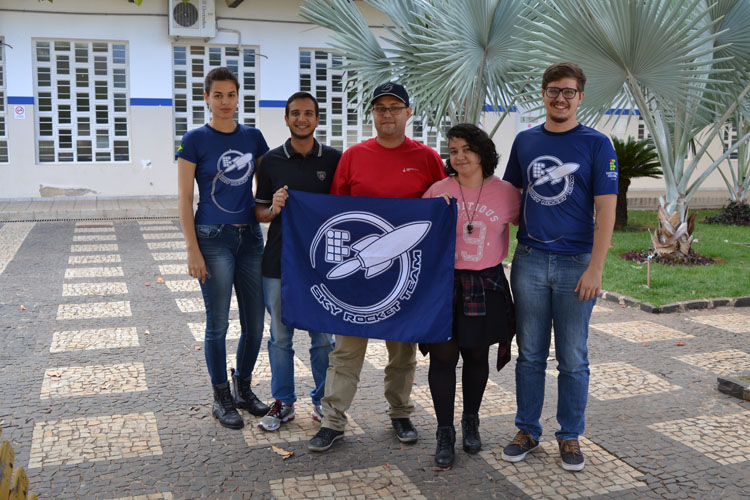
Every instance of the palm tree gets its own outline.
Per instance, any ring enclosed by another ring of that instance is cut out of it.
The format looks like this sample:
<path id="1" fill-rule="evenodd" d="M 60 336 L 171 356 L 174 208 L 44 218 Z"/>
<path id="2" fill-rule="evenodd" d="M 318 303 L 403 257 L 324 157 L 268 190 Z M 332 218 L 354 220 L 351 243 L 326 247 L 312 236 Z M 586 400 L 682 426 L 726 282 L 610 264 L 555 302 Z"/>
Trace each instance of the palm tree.
<path id="1" fill-rule="evenodd" d="M 710 144 L 719 136 L 725 123 L 750 90 L 750 83 L 747 77 L 750 66 L 750 30 L 746 24 L 750 14 L 750 0 L 720 0 L 710 5 L 706 0 L 675 1 L 671 0 L 551 0 L 534 4 L 525 15 L 520 36 L 529 42 L 526 53 L 531 65 L 540 68 L 560 60 L 571 60 L 582 66 L 589 77 L 584 101 L 588 114 L 582 110 L 582 116 L 594 118 L 613 107 L 638 109 L 653 140 L 663 170 L 666 192 L 659 200 L 659 226 L 652 240 L 656 253 L 688 256 L 693 238 L 688 213 L 688 204 L 702 183 L 728 156 L 750 138 L 750 133 L 744 135 L 694 178 Z M 700 144 L 691 155 L 691 144 Z"/>
<path id="2" fill-rule="evenodd" d="M 725 162 L 729 171 L 729 176 L 719 167 L 719 171 L 729 191 L 731 202 L 737 204 L 747 204 L 750 200 L 750 144 L 746 142 L 739 147 L 736 152 L 736 158 L 728 157 Z M 744 115 L 737 111 L 725 130 L 726 138 L 731 139 L 732 131 L 741 136 L 750 131 L 750 113 Z"/>
<path id="3" fill-rule="evenodd" d="M 611 137 L 617 158 L 619 171 L 618 182 L 618 190 L 615 223 L 615 229 L 619 230 L 626 226 L 628 217 L 627 192 L 633 178 L 642 177 L 659 178 L 662 174 L 656 151 L 650 139 L 636 140 L 629 136 L 627 142 L 621 140 L 614 136 Z"/>
<path id="4" fill-rule="evenodd" d="M 408 88 L 414 102 L 415 114 L 439 123 L 447 116 L 451 123 L 468 122 L 478 124 L 486 103 L 505 111 L 500 121 L 506 116 L 514 101 L 514 81 L 519 79 L 512 74 L 521 68 L 509 56 L 518 45 L 515 23 L 528 0 L 474 0 L 470 1 L 436 0 L 368 0 L 369 4 L 386 15 L 392 25 L 387 28 L 389 36 L 382 38 L 387 49 L 382 47 L 354 2 L 347 0 L 307 0 L 300 8 L 299 14 L 302 18 L 334 31 L 332 48 L 345 55 L 349 87 L 356 90 L 356 103 L 368 103 L 368 97 L 376 86 L 388 80 L 397 80 Z"/>

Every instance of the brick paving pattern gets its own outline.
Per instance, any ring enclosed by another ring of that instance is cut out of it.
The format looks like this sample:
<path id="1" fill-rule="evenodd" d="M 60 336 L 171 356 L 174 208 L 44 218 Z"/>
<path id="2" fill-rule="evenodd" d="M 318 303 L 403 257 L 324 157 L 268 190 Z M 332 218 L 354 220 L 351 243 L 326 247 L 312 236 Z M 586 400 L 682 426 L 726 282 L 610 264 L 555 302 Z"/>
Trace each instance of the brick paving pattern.
<path id="1" fill-rule="evenodd" d="M 621 362 L 591 364 L 589 395 L 600 400 L 608 400 L 628 398 L 641 395 L 656 394 L 663 392 L 679 390 L 681 387 L 671 384 L 665 380 L 653 374 L 629 364 Z"/>
<path id="2" fill-rule="evenodd" d="M 510 465 L 500 458 L 501 450 L 480 452 L 482 457 L 497 471 L 533 499 L 560 498 L 570 499 L 582 498 L 646 486 L 640 472 L 588 439 L 582 437 L 580 441 L 586 457 L 586 465 L 583 471 L 572 475 L 558 466 L 559 458 L 558 444 L 554 441 L 542 441 L 538 449 L 534 451 L 522 462 Z"/>
<path id="3" fill-rule="evenodd" d="M 73 255 L 69 257 L 68 262 L 69 265 L 84 264 L 111 263 L 120 263 L 121 259 L 120 255 L 116 254 L 112 254 L 106 255 L 93 254 L 91 255 Z"/>
<path id="4" fill-rule="evenodd" d="M 674 357 L 685 363 L 705 369 L 721 375 L 728 375 L 739 372 L 750 371 L 750 354 L 736 349 L 712 352 L 705 352 L 694 354 Z"/>
<path id="5" fill-rule="evenodd" d="M 275 498 L 302 499 L 332 498 L 355 499 L 407 498 L 417 500 L 426 500 L 417 487 L 409 480 L 408 476 L 396 467 L 388 467 L 381 466 L 372 468 L 330 473 L 320 473 L 302 477 L 269 481 L 271 493 Z"/>
<path id="6" fill-rule="evenodd" d="M 716 392 L 716 376 L 750 370 L 750 309 L 722 308 L 657 316 L 606 302 L 594 308 L 590 338 L 591 378 L 586 430 L 580 441 L 588 463 L 580 474 L 562 470 L 555 440 L 557 388 L 554 349 L 548 358 L 542 443 L 525 461 L 513 465 L 500 459 L 501 448 L 514 436 L 516 345 L 511 363 L 498 373 L 494 368 L 496 349 L 491 349 L 490 378 L 480 412 L 483 452 L 468 456 L 461 448 L 461 385 L 457 389 L 455 422 L 457 426 L 456 465 L 449 471 L 434 471 L 435 419 L 427 379 L 429 359 L 420 355 L 412 395 L 420 441 L 402 445 L 393 435 L 383 392 L 383 373 L 388 357 L 383 341 L 371 341 L 344 437 L 329 452 L 311 453 L 305 446 L 321 425 L 312 419 L 309 393 L 315 385 L 309 367 L 309 338 L 304 331 L 295 335 L 296 418 L 272 433 L 258 428 L 257 419 L 242 411 L 246 426 L 241 431 L 222 428 L 211 415 L 211 393 L 202 346 L 205 326 L 200 286 L 187 275 L 185 246 L 176 219 L 102 221 L 0 223 L 0 390 L 0 425 L 17 452 L 17 463 L 27 468 L 33 490 L 43 499 L 141 500 L 267 498 L 437 499 L 490 498 L 510 499 L 575 498 L 605 499 L 750 498 L 750 403 Z M 267 344 L 269 329 L 267 316 L 264 337 L 252 379 L 253 390 L 265 401 L 271 400 Z M 233 298 L 227 342 L 227 367 L 233 366 L 240 329 L 237 307 Z M 278 453 L 293 452 L 286 460 Z"/>
<path id="7" fill-rule="evenodd" d="M 91 330 L 63 331 L 58 331 L 54 332 L 50 348 L 51 353 L 80 350 L 105 349 L 112 349 L 130 347 L 137 347 L 139 344 L 137 330 L 134 326 L 127 328 L 115 328 Z"/>
<path id="8" fill-rule="evenodd" d="M 738 463 L 747 463 L 750 459 L 750 436 L 747 432 L 748 422 L 750 418 L 750 410 L 725 416 L 702 416 L 650 424 L 649 428 L 661 433 L 703 454 L 709 458 L 723 465 Z"/>
<path id="9" fill-rule="evenodd" d="M 60 464 L 70 465 L 85 462 L 122 459 L 162 454 L 156 421 L 156 416 L 152 413 L 141 414 L 111 415 L 55 420 L 40 422 L 34 425 L 29 463 L 29 468 Z"/>
<path id="10" fill-rule="evenodd" d="M 99 296 L 114 295 L 124 295 L 128 294 L 127 284 L 124 282 L 103 282 L 99 283 L 84 283 L 62 284 L 62 297 L 75 296 L 97 295 Z"/>
<path id="11" fill-rule="evenodd" d="M 146 382 L 144 365 L 140 363 L 129 363 L 125 364 L 60 367 L 50 368 L 45 371 L 40 398 L 43 399 L 95 395 L 99 394 L 144 391 L 148 390 Z"/>
<path id="12" fill-rule="evenodd" d="M 687 338 L 691 338 L 693 336 L 684 332 L 649 321 L 641 321 L 636 321 L 617 323 L 602 323 L 592 324 L 591 327 L 604 332 L 634 343 Z"/>
<path id="13" fill-rule="evenodd" d="M 729 314 L 725 314 L 701 316 L 697 316 L 689 318 L 692 321 L 711 326 L 721 329 L 736 333 L 750 333 L 750 317 L 740 314 L 733 313 Z"/>

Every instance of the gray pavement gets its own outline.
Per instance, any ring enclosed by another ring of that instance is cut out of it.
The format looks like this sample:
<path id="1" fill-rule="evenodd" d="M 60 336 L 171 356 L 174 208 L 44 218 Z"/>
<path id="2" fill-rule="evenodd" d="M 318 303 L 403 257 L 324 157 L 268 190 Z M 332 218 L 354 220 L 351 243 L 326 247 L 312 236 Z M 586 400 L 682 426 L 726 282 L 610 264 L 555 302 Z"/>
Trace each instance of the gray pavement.
<path id="1" fill-rule="evenodd" d="M 509 498 L 729 499 L 750 498 L 750 404 L 716 391 L 716 375 L 750 369 L 750 308 L 720 308 L 657 316 L 603 301 L 594 311 L 590 336 L 591 379 L 586 432 L 582 442 L 588 465 L 580 474 L 561 470 L 554 443 L 556 391 L 554 351 L 550 355 L 541 447 L 518 465 L 500 461 L 500 449 L 514 435 L 514 360 L 501 372 L 492 371 L 480 415 L 484 451 L 471 457 L 457 447 L 457 462 L 451 471 L 433 471 L 435 420 L 427 383 L 427 361 L 420 355 L 413 395 L 417 408 L 414 419 L 421 436 L 415 445 L 402 445 L 391 431 L 382 390 L 382 370 L 388 358 L 382 341 L 371 342 L 346 437 L 327 453 L 310 453 L 305 445 L 318 428 L 309 415 L 309 391 L 314 383 L 308 367 L 307 336 L 296 337 L 297 418 L 272 434 L 259 430 L 255 418 L 245 415 L 247 425 L 241 432 L 222 428 L 210 415 L 210 387 L 202 352 L 202 300 L 195 281 L 185 275 L 185 249 L 176 219 L 0 223 L 0 426 L 30 477 L 31 491 L 46 499 L 340 498 Z M 254 374 L 255 392 L 270 400 L 270 373 L 265 343 Z M 232 309 L 228 346 L 232 354 L 237 344 L 237 311 Z M 277 451 L 293 451 L 286 460 Z"/>

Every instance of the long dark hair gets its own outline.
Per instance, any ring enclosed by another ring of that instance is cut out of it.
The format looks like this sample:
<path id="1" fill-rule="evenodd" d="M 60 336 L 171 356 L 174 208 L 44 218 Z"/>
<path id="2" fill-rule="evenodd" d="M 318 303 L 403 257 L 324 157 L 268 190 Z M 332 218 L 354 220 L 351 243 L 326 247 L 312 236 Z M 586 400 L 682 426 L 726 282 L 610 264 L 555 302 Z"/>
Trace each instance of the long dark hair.
<path id="1" fill-rule="evenodd" d="M 499 161 L 499 157 L 494 143 L 490 138 L 487 133 L 475 125 L 467 123 L 452 126 L 446 133 L 447 140 L 460 138 L 466 140 L 470 150 L 478 154 L 481 162 L 483 177 L 487 178 L 493 175 Z M 457 175 L 457 172 L 452 168 L 449 157 L 446 163 L 446 173 L 449 175 Z"/>
<path id="2" fill-rule="evenodd" d="M 210 95 L 211 87 L 215 81 L 233 81 L 238 92 L 239 90 L 239 82 L 237 77 L 229 68 L 223 67 L 219 67 L 212 70 L 206 75 L 204 83 L 204 90 L 207 95 Z"/>

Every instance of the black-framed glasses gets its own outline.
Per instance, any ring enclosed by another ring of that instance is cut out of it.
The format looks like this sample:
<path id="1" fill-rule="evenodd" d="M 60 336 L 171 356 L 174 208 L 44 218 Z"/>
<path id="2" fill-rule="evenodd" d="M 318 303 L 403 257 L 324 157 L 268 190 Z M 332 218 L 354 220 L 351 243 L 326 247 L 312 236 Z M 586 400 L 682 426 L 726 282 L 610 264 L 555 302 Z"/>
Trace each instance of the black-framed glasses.
<path id="1" fill-rule="evenodd" d="M 394 106 L 390 107 L 380 106 L 376 106 L 372 108 L 372 112 L 377 115 L 380 116 L 384 115 L 389 112 L 393 116 L 401 114 L 409 106 Z"/>
<path id="2" fill-rule="evenodd" d="M 565 99 L 569 100 L 574 98 L 579 91 L 579 89 L 571 88 L 548 87 L 543 90 L 547 98 L 553 99 L 557 98 L 561 93 Z"/>

